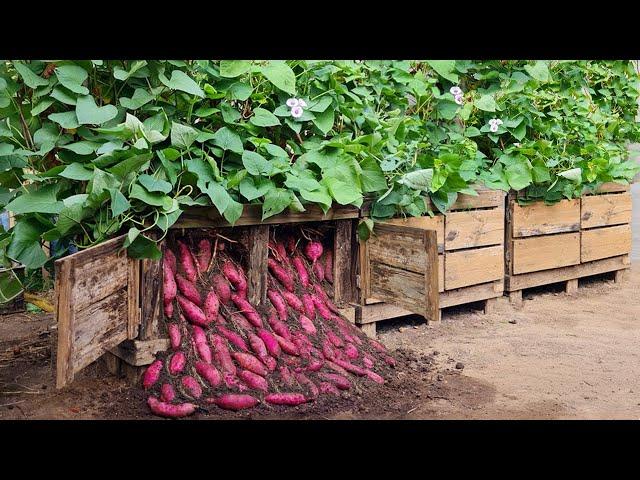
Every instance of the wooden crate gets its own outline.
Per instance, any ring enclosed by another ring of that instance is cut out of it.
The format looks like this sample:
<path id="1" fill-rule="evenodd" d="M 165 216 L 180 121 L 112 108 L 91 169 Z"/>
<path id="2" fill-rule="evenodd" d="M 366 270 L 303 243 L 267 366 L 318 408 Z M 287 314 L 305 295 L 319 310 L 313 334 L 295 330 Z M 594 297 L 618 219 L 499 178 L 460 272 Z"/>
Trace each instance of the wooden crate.
<path id="1" fill-rule="evenodd" d="M 564 200 L 552 205 L 546 205 L 542 202 L 524 206 L 517 205 L 517 194 L 511 193 L 508 198 L 506 216 L 505 269 L 505 288 L 512 302 L 519 305 L 522 301 L 522 290 L 547 284 L 564 282 L 566 292 L 570 294 L 576 292 L 579 278 L 609 272 L 616 272 L 616 282 L 623 278 L 623 272 L 630 267 L 629 254 L 631 250 L 631 197 L 628 186 L 610 183 L 602 186 L 596 192 L 591 192 L 579 199 Z"/>
<path id="2" fill-rule="evenodd" d="M 461 195 L 446 215 L 400 218 L 388 220 L 376 224 L 372 238 L 375 246 L 375 233 L 381 225 L 391 225 L 399 227 L 435 231 L 437 235 L 437 262 L 439 302 L 437 313 L 425 319 L 430 322 L 438 322 L 441 318 L 441 310 L 450 306 L 483 301 L 486 313 L 492 309 L 497 298 L 503 295 L 504 267 L 504 192 L 477 187 L 478 196 Z M 405 308 L 383 302 L 370 287 L 372 270 L 367 257 L 372 245 L 370 241 L 360 243 L 359 285 L 359 303 L 356 310 L 356 321 L 369 335 L 375 335 L 375 325 L 378 321 L 416 313 Z M 398 246 L 397 257 L 415 255 L 420 260 L 425 254 L 400 250 Z M 364 209 L 363 213 L 368 215 L 368 210 Z"/>
<path id="3" fill-rule="evenodd" d="M 69 384 L 80 370 L 100 358 L 111 372 L 137 383 L 146 365 L 152 363 L 156 352 L 168 349 L 169 342 L 163 318 L 162 295 L 162 270 L 160 261 L 130 259 L 122 248 L 124 235 L 56 261 L 55 297 L 58 332 L 56 355 L 57 372 L 56 381 L 57 389 Z M 260 209 L 251 205 L 246 207 L 236 227 L 232 227 L 211 208 L 207 209 L 200 208 L 186 213 L 183 221 L 173 227 L 161 245 L 162 249 L 171 237 L 204 228 L 222 229 L 225 236 L 240 238 L 248 248 L 248 297 L 256 304 L 266 301 L 267 245 L 270 229 L 278 225 L 308 222 L 331 222 L 334 233 L 334 301 L 346 318 L 355 324 L 356 279 L 355 275 L 357 246 L 355 231 L 360 210 L 354 207 L 341 207 L 331 210 L 325 215 L 320 209 L 310 208 L 307 216 L 292 212 L 285 212 L 262 223 Z"/>

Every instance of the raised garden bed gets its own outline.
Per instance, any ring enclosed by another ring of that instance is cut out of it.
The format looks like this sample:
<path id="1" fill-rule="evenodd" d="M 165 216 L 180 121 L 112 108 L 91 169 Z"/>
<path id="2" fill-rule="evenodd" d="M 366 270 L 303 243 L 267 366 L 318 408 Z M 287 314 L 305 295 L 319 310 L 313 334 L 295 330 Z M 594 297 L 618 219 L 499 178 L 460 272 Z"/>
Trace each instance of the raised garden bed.
<path id="1" fill-rule="evenodd" d="M 423 231 L 435 231 L 437 235 L 437 250 L 438 306 L 428 314 L 422 314 L 429 323 L 441 320 L 441 309 L 462 304 L 483 301 L 486 313 L 491 310 L 496 299 L 503 295 L 504 261 L 504 192 L 477 187 L 478 196 L 461 195 L 446 215 L 438 214 L 433 217 L 409 217 L 405 219 L 392 219 L 376 224 L 374 233 L 389 227 L 413 228 Z M 356 322 L 370 335 L 374 335 L 376 322 L 410 314 L 418 312 L 384 303 L 377 294 L 371 280 L 372 269 L 370 255 L 379 249 L 380 239 L 375 233 L 367 242 L 360 242 L 360 274 L 359 303 L 356 309 Z M 397 245 L 395 249 L 398 258 L 409 260 L 414 253 Z"/>
<path id="2" fill-rule="evenodd" d="M 616 281 L 621 281 L 624 273 L 630 266 L 629 254 L 631 250 L 631 197 L 628 186 L 611 183 L 603 185 L 598 191 L 578 199 L 564 200 L 552 205 L 537 202 L 531 205 L 519 206 L 515 192 L 509 195 L 506 215 L 505 288 L 512 302 L 518 304 L 522 302 L 522 291 L 528 288 L 555 283 L 565 282 L 566 293 L 571 294 L 577 290 L 579 278 L 614 271 Z"/>

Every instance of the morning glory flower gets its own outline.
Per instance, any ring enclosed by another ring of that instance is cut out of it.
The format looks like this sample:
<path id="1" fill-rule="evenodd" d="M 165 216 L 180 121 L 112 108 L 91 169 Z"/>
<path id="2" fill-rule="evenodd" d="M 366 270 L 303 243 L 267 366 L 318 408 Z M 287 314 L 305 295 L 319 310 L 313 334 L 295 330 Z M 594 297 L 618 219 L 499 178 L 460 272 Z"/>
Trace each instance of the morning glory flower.
<path id="1" fill-rule="evenodd" d="M 494 133 L 498 131 L 499 126 L 496 124 L 491 124 L 490 129 L 490 131 Z"/>
<path id="2" fill-rule="evenodd" d="M 464 98 L 462 94 L 458 95 L 455 95 L 454 100 L 456 104 L 461 105 L 464 103 Z"/>
<path id="3" fill-rule="evenodd" d="M 293 108 L 298 106 L 299 104 L 300 106 L 299 100 L 295 98 L 290 98 L 286 101 L 286 105 L 290 108 Z"/>
<path id="4" fill-rule="evenodd" d="M 454 86 L 450 88 L 450 93 L 455 96 L 458 96 L 462 94 L 463 93 L 462 89 L 458 86 Z"/>
<path id="5" fill-rule="evenodd" d="M 295 107 L 291 108 L 291 113 L 292 117 L 296 118 L 300 118 L 303 114 L 303 109 L 299 106 L 293 106 Z"/>
<path id="6" fill-rule="evenodd" d="M 303 108 L 305 108 L 307 107 L 307 103 L 302 99 L 298 99 L 298 105 Z"/>

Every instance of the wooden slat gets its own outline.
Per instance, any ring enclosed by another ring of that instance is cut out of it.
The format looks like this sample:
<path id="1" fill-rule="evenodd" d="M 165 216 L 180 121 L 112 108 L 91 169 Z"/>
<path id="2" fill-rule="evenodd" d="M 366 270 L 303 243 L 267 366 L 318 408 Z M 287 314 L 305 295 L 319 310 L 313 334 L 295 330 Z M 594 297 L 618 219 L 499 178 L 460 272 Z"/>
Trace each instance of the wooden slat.
<path id="1" fill-rule="evenodd" d="M 127 335 L 129 339 L 133 339 L 137 337 L 139 332 L 139 327 L 141 319 L 140 296 L 140 275 L 141 261 L 131 259 L 128 263 L 128 277 L 127 281 L 128 293 L 128 299 L 127 297 L 128 308 Z"/>
<path id="2" fill-rule="evenodd" d="M 333 259 L 334 265 L 334 298 L 335 302 L 341 305 L 352 302 L 356 300 L 356 296 L 354 281 L 353 263 L 352 261 L 354 253 L 352 243 L 354 235 L 353 224 L 352 220 L 341 220 L 336 222 L 336 227 L 334 239 L 334 255 Z"/>
<path id="3" fill-rule="evenodd" d="M 446 291 L 440 295 L 440 308 L 445 308 L 453 306 L 476 302 L 492 298 L 502 297 L 504 288 L 503 279 L 495 281 Z"/>
<path id="4" fill-rule="evenodd" d="M 384 224 L 378 224 L 373 233 L 367 241 L 367 249 L 370 262 L 379 262 L 418 273 L 424 273 L 426 262 L 426 252 L 422 241 L 425 230 L 416 228 Z"/>
<path id="5" fill-rule="evenodd" d="M 632 208 L 632 201 L 630 192 L 616 194 L 607 194 L 586 196 L 582 197 L 581 218 L 581 226 L 583 229 L 603 226 L 624 224 L 631 222 Z"/>
<path id="6" fill-rule="evenodd" d="M 580 232 L 516 239 L 513 240 L 513 257 L 512 262 L 513 274 L 519 274 L 573 265 L 580 263 Z"/>
<path id="7" fill-rule="evenodd" d="M 371 264 L 371 294 L 378 298 L 384 299 L 389 303 L 405 308 L 415 313 L 426 316 L 425 309 L 425 303 L 424 274 L 417 273 L 384 264 L 375 262 Z"/>
<path id="8" fill-rule="evenodd" d="M 451 212 L 446 216 L 445 237 L 445 247 L 447 251 L 459 249 L 491 245 L 500 245 L 504 240 L 504 208 L 495 208 L 493 209 Z"/>
<path id="9" fill-rule="evenodd" d="M 582 231 L 581 248 L 581 261 L 586 262 L 615 256 L 629 253 L 631 250 L 632 234 L 630 225 L 626 224 L 621 226 L 606 227 Z"/>
<path id="10" fill-rule="evenodd" d="M 607 193 L 626 192 L 630 191 L 630 185 L 623 185 L 618 183 L 612 182 L 601 184 L 595 192 L 589 192 L 588 195 Z"/>
<path id="11" fill-rule="evenodd" d="M 506 193 L 499 190 L 492 190 L 482 186 L 475 186 L 474 188 L 478 192 L 478 196 L 463 194 L 458 194 L 458 198 L 451 207 L 452 211 L 478 208 L 497 207 L 504 206 L 504 200 Z"/>
<path id="12" fill-rule="evenodd" d="M 600 274 L 630 268 L 629 255 L 623 255 L 621 256 L 587 262 L 576 265 L 518 275 L 509 275 L 505 277 L 505 290 L 511 292 L 543 285 L 566 281 L 571 279 Z"/>
<path id="13" fill-rule="evenodd" d="M 112 354 L 121 359 L 131 366 L 142 366 L 151 364 L 155 360 L 155 356 L 157 352 L 168 350 L 170 345 L 169 339 L 163 338 L 148 340 L 143 341 L 139 340 L 128 340 L 123 342 L 115 348 L 109 350 Z"/>
<path id="14" fill-rule="evenodd" d="M 268 279 L 268 247 L 270 227 L 266 225 L 249 226 L 248 237 L 248 243 L 249 253 L 247 273 L 248 277 L 247 281 L 248 295 L 248 300 L 255 305 L 261 305 L 265 304 L 267 291 Z"/>
<path id="15" fill-rule="evenodd" d="M 564 200 L 552 205 L 547 205 L 542 202 L 537 202 L 533 204 L 524 206 L 520 206 L 515 201 L 510 203 L 512 210 L 511 214 L 512 226 L 512 234 L 514 238 L 573 231 L 579 231 L 580 225 L 580 199 L 574 199 L 570 200 Z"/>
<path id="16" fill-rule="evenodd" d="M 266 224 L 280 224 L 349 219 L 359 218 L 359 211 L 358 207 L 336 205 L 329 210 L 326 215 L 317 205 L 305 205 L 305 212 L 295 212 L 288 210 L 280 214 L 262 220 L 262 205 L 257 204 L 244 205 L 243 213 L 234 226 L 240 226 Z M 177 222 L 171 227 L 172 229 L 187 228 L 227 227 L 231 226 L 219 213 L 215 207 L 192 207 L 185 210 Z"/>
<path id="17" fill-rule="evenodd" d="M 445 253 L 445 290 L 455 289 L 466 286 L 480 284 L 500 279 L 504 274 L 503 246 L 493 246 L 474 249 L 451 252 Z"/>
<path id="18" fill-rule="evenodd" d="M 74 316 L 75 311 L 72 304 L 74 279 L 73 276 L 73 259 L 68 258 L 67 261 L 55 263 L 55 302 L 58 336 L 58 340 L 56 354 L 56 386 L 58 389 L 63 387 L 72 381 L 74 374 L 73 367 L 71 362 L 73 350 L 73 344 L 72 340 L 73 336 Z"/>
<path id="19" fill-rule="evenodd" d="M 160 335 L 161 320 L 163 315 L 162 298 L 163 293 L 162 291 L 163 281 L 162 262 L 149 259 L 144 259 L 140 261 L 141 275 L 140 289 L 141 295 L 141 305 L 139 335 L 139 340 L 150 340 L 156 338 Z"/>
<path id="20" fill-rule="evenodd" d="M 445 288 L 445 258 L 444 254 L 439 254 L 438 257 L 438 292 L 444 292 Z"/>
<path id="21" fill-rule="evenodd" d="M 430 230 L 434 230 L 437 232 L 438 252 L 441 253 L 444 251 L 445 235 L 445 217 L 442 215 L 436 215 L 433 217 L 427 216 L 415 217 L 397 218 L 385 220 L 377 223 L 405 226 Z"/>
<path id="22" fill-rule="evenodd" d="M 365 325 L 388 319 L 410 315 L 416 315 L 411 311 L 398 306 L 384 303 L 379 303 L 381 304 L 370 305 L 359 307 L 360 312 L 356 314 L 356 324 Z"/>

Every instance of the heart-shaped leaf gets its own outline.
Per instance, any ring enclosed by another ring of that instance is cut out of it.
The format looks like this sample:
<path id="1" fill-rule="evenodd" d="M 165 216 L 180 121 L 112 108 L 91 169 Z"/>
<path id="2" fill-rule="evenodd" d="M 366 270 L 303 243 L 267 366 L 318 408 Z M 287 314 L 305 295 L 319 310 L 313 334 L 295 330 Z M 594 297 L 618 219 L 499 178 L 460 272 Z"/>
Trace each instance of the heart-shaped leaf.
<path id="1" fill-rule="evenodd" d="M 78 98 L 76 105 L 76 113 L 78 121 L 81 125 L 91 124 L 92 125 L 100 125 L 116 117 L 118 113 L 117 108 L 113 105 L 107 105 L 100 107 L 97 106 L 92 95 L 87 95 Z"/>

